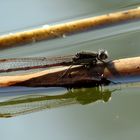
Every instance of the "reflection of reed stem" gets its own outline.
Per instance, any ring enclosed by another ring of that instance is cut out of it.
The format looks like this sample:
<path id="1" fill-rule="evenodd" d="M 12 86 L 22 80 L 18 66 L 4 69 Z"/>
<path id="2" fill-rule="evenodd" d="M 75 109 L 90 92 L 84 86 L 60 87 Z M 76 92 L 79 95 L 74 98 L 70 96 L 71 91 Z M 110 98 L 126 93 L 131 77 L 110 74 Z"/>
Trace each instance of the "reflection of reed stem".
<path id="1" fill-rule="evenodd" d="M 140 8 L 135 8 L 137 9 L 132 9 L 127 11 L 123 11 L 114 13 L 112 13 L 105 15 L 83 19 L 61 24 L 49 26 L 41 28 L 31 30 L 17 33 L 0 36 L 0 47 L 3 48 L 12 46 L 17 45 L 29 43 L 38 41 L 51 39 L 61 37 L 65 37 L 65 35 L 73 34 L 74 33 L 86 31 L 104 27 L 107 26 L 118 24 L 129 21 L 134 21 L 132 20 L 140 19 Z"/>

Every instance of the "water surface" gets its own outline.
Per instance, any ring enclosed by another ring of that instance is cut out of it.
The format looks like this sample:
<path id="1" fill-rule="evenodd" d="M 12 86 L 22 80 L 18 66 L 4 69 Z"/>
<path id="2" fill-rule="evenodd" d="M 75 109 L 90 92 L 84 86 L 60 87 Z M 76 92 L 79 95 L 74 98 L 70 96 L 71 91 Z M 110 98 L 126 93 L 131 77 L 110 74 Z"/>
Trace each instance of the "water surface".
<path id="1" fill-rule="evenodd" d="M 108 98 L 104 99 L 100 90 L 97 92 L 94 87 L 83 91 L 82 89 L 76 90 L 72 96 L 72 100 L 58 107 L 48 108 L 41 111 L 6 119 L 0 118 L 0 135 L 3 140 L 27 139 L 40 140 L 50 139 L 55 140 L 61 139 L 62 140 L 86 140 L 115 140 L 122 139 L 126 140 L 139 139 L 140 135 L 139 132 L 140 128 L 139 121 L 140 116 L 139 109 L 140 104 L 139 100 L 140 96 L 139 92 L 140 88 L 139 83 L 135 83 L 129 84 L 103 87 L 103 90 L 107 91 Z M 123 1 L 107 0 L 109 1 L 103 0 L 99 1 L 95 0 L 89 0 L 85 1 L 81 0 L 74 1 L 62 0 L 54 1 L 56 0 L 46 0 L 48 1 L 40 0 L 29 0 L 20 1 L 14 0 L 9 2 L 3 1 L 0 2 L 0 15 L 2 18 L 0 25 L 0 34 L 9 33 L 42 26 L 46 24 L 55 24 L 73 20 L 76 19 L 93 16 L 115 11 L 132 8 L 139 6 L 139 0 L 127 0 Z M 107 49 L 110 55 L 110 59 L 115 59 L 129 57 L 139 56 L 140 52 L 139 44 L 140 44 L 139 38 L 140 34 L 140 21 L 129 23 L 124 25 L 120 25 L 75 35 L 71 36 L 67 36 L 64 38 L 43 42 L 35 43 L 24 46 L 6 49 L 0 51 L 0 58 L 40 56 L 53 56 L 65 54 L 74 54 L 78 51 L 83 50 L 97 50 L 100 48 Z M 1 88 L 0 93 L 1 101 L 10 100 L 14 98 L 32 95 L 55 96 L 59 96 L 65 94 L 68 96 L 67 89 L 61 88 L 33 88 L 14 87 L 10 88 Z M 90 96 L 75 96 L 78 94 L 91 94 Z M 97 98 L 91 98 L 92 93 L 98 95 Z"/>

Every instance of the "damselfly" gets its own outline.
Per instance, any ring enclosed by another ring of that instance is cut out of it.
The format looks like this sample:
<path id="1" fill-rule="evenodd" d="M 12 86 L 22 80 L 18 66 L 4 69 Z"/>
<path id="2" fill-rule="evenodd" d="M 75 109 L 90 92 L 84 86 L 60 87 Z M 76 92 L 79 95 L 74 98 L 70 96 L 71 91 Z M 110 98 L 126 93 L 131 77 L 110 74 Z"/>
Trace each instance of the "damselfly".
<path id="1" fill-rule="evenodd" d="M 23 58 L 16 58 L 4 59 L 0 59 L 0 72 L 6 72 L 21 71 L 36 69 L 43 68 L 47 68 L 57 66 L 70 66 L 70 68 L 74 65 L 94 66 L 100 61 L 102 62 L 106 59 L 108 58 L 108 52 L 105 50 L 100 50 L 97 52 L 80 52 L 75 55 L 62 56 L 58 57 L 49 58 L 41 57 Z"/>

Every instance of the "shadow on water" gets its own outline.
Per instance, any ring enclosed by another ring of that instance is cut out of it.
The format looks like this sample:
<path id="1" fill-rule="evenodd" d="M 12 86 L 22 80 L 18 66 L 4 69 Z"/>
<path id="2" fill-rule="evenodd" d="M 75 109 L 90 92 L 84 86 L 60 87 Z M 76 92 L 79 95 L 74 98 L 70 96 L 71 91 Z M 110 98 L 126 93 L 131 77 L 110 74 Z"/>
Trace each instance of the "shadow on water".
<path id="1" fill-rule="evenodd" d="M 36 112 L 44 109 L 48 109 L 65 106 L 75 104 L 79 104 L 84 105 L 92 103 L 100 100 L 106 102 L 108 102 L 111 96 L 112 92 L 116 91 L 115 90 L 103 89 L 100 87 L 96 87 L 94 88 L 85 88 L 68 90 L 65 94 L 49 96 L 43 95 L 28 95 L 16 98 L 15 98 L 1 102 L 0 103 L 0 117 L 5 117 L 3 118 L 11 117 L 19 115 L 26 114 L 33 112 Z"/>

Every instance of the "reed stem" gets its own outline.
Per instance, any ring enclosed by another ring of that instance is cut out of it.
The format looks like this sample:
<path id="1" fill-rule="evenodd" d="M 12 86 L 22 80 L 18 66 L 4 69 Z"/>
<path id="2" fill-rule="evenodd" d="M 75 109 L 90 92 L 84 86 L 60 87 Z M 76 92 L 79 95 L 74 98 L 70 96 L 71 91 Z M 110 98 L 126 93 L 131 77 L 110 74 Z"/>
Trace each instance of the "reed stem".
<path id="1" fill-rule="evenodd" d="M 44 40 L 48 40 L 51 39 L 64 37 L 71 34 L 92 30 L 99 28 L 105 28 L 105 27 L 123 23 L 140 19 L 140 8 L 135 8 L 137 9 L 133 9 L 126 11 L 117 12 L 99 16 L 95 17 L 92 17 L 74 21 L 69 22 L 56 25 L 49 26 L 40 28 L 38 28 L 31 30 L 24 31 L 22 32 L 12 33 L 5 35 L 0 36 L 0 48 L 4 48 L 14 46 L 25 44 L 29 43 L 36 42 Z"/>

